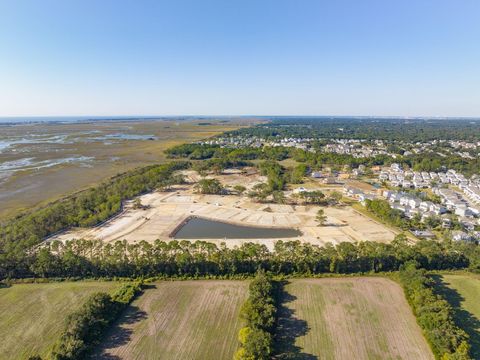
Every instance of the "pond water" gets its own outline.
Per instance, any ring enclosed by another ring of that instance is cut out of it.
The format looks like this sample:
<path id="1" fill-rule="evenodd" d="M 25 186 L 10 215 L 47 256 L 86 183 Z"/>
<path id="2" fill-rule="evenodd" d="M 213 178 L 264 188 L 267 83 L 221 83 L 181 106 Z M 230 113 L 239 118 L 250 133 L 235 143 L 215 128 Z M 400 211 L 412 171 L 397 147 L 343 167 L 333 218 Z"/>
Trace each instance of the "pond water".
<path id="1" fill-rule="evenodd" d="M 303 234 L 299 230 L 288 228 L 267 228 L 235 225 L 226 223 L 199 218 L 191 218 L 174 234 L 174 238 L 183 239 L 222 239 L 226 238 L 235 239 L 277 238 L 284 238 L 297 237 Z"/>

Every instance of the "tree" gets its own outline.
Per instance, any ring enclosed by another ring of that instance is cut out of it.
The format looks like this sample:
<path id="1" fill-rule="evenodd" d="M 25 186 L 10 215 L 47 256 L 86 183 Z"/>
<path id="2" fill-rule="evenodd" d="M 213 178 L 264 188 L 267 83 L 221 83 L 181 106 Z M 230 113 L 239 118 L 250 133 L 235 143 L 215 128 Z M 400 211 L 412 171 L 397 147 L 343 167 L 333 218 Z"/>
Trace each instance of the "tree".
<path id="1" fill-rule="evenodd" d="M 325 216 L 324 211 L 323 209 L 319 209 L 317 212 L 316 219 L 318 226 L 324 226 L 327 218 L 327 216 Z"/>
<path id="2" fill-rule="evenodd" d="M 341 193 L 337 191 L 333 191 L 330 195 L 329 197 L 329 201 L 334 204 L 335 204 L 339 203 L 342 198 L 343 197 Z"/>
<path id="3" fill-rule="evenodd" d="M 303 199 L 305 203 L 310 204 L 320 204 L 324 202 L 325 197 L 324 193 L 318 190 L 314 190 L 316 191 L 304 191 L 300 193 L 300 197 Z"/>
<path id="4" fill-rule="evenodd" d="M 194 191 L 198 193 L 205 194 L 221 194 L 224 190 L 224 189 L 221 184 L 217 179 L 206 179 L 204 178 L 199 181 L 194 187 Z"/>
<path id="5" fill-rule="evenodd" d="M 144 209 L 144 206 L 142 204 L 140 199 L 138 198 L 136 198 L 133 203 L 133 209 Z"/>
<path id="6" fill-rule="evenodd" d="M 286 200 L 285 196 L 283 192 L 284 191 L 274 191 L 272 194 L 274 202 L 280 204 L 285 204 Z"/>
<path id="7" fill-rule="evenodd" d="M 249 197 L 255 199 L 259 202 L 263 202 L 266 201 L 267 197 L 270 195 L 271 191 L 266 183 L 259 183 L 255 185 L 254 185 L 252 189 L 248 194 Z"/>
<path id="8" fill-rule="evenodd" d="M 290 170 L 289 182 L 293 184 L 299 184 L 303 182 L 303 179 L 305 175 L 306 175 L 308 170 L 308 166 L 304 164 L 299 164 L 294 168 Z"/>
<path id="9" fill-rule="evenodd" d="M 245 353 L 244 359 L 266 360 L 270 359 L 272 338 L 271 334 L 263 330 L 254 328 L 249 333 L 247 337 L 246 342 L 244 345 Z"/>

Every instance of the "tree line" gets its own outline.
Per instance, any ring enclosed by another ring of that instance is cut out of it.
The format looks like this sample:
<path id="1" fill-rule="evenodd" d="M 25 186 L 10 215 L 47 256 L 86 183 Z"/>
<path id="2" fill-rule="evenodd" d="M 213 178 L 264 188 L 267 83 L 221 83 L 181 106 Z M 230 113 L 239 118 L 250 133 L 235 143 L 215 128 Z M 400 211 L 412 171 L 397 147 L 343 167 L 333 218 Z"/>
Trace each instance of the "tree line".
<path id="1" fill-rule="evenodd" d="M 239 129 L 227 132 L 233 136 L 254 136 L 272 139 L 279 137 L 293 137 L 327 139 L 375 139 L 391 141 L 422 142 L 444 139 L 477 141 L 480 136 L 480 121 L 469 119 L 424 119 L 411 120 L 384 118 L 335 118 L 313 117 L 306 118 L 298 117 L 284 117 L 278 118 L 272 117 L 268 123 L 260 124 L 252 127 Z"/>
<path id="2" fill-rule="evenodd" d="M 249 285 L 249 297 L 242 307 L 240 315 L 246 326 L 239 330 L 239 341 L 241 345 L 234 356 L 234 360 L 248 360 L 252 359 L 261 360 L 266 360 L 270 359 L 273 349 L 273 337 L 277 311 L 276 302 L 274 296 L 275 284 L 269 276 L 267 276 L 264 270 L 259 270 L 254 278 Z"/>
<path id="3" fill-rule="evenodd" d="M 123 311 L 134 299 L 142 290 L 142 283 L 138 281 L 122 285 L 112 296 L 104 292 L 97 292 L 88 297 L 81 307 L 81 308 L 68 315 L 65 322 L 65 326 L 61 334 L 55 343 L 51 352 L 46 359 L 51 360 L 78 360 L 85 359 L 90 351 L 96 346 L 99 345 L 107 330 Z M 28 360 L 42 360 L 40 356 L 32 356 Z"/>
<path id="4" fill-rule="evenodd" d="M 329 244 L 322 246 L 296 241 L 277 241 L 271 251 L 264 245 L 247 242 L 237 247 L 229 248 L 224 244 L 218 245 L 202 241 L 163 241 L 131 243 L 120 241 L 113 243 L 104 243 L 99 240 L 73 240 L 65 243 L 57 242 L 47 244 L 38 251 L 29 253 L 21 267 L 1 271 L 2 279 L 9 277 L 13 278 L 40 277 L 50 278 L 149 277 L 183 277 L 188 278 L 249 276 L 261 268 L 274 274 L 297 275 L 311 276 L 310 275 L 331 273 L 340 274 L 396 271 L 407 261 L 416 260 L 422 268 L 430 270 L 459 269 L 480 270 L 480 251 L 477 245 L 457 242 L 421 240 L 411 246 L 404 235 L 399 235 L 390 244 L 371 242 Z"/>
<path id="5" fill-rule="evenodd" d="M 427 274 L 425 269 L 420 269 L 419 264 L 414 261 L 410 261 L 402 265 L 399 274 L 399 278 L 404 290 L 407 299 L 413 310 L 419 324 L 437 360 L 471 360 L 470 352 L 469 337 L 467 333 L 456 325 L 453 318 L 453 310 L 448 301 L 438 294 L 436 294 L 434 289 L 435 283 Z"/>

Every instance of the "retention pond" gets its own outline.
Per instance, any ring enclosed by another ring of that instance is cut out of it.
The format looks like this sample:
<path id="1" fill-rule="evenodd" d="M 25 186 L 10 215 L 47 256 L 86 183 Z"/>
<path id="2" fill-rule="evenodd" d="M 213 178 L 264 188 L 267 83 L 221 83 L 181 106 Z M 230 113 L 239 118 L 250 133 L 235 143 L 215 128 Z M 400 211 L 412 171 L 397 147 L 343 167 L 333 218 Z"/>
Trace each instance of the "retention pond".
<path id="1" fill-rule="evenodd" d="M 288 228 L 271 228 L 261 227 L 243 226 L 193 217 L 187 220 L 173 235 L 174 238 L 183 239 L 222 239 L 226 238 L 235 239 L 278 238 L 286 238 L 297 237 L 303 234 L 300 230 Z"/>

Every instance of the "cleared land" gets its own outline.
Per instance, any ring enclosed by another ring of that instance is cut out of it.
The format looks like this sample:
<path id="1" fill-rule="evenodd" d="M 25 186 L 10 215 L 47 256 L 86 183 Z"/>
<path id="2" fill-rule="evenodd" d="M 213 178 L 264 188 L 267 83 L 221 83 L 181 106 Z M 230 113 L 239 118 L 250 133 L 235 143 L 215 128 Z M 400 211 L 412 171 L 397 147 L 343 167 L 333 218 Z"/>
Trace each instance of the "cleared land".
<path id="1" fill-rule="evenodd" d="M 336 278 L 291 280 L 285 287 L 285 294 L 280 313 L 281 317 L 277 336 L 279 359 L 293 358 L 308 359 L 410 359 L 434 359 L 432 354 L 405 299 L 402 289 L 393 281 L 383 278 L 357 277 L 359 278 Z"/>
<path id="2" fill-rule="evenodd" d="M 474 359 L 480 359 L 480 276 L 473 274 L 448 274 L 437 277 L 437 284 L 440 291 L 446 298 L 453 307 L 455 311 L 455 320 L 458 326 L 462 328 L 469 334 L 472 347 L 472 354 Z"/>
<path id="3" fill-rule="evenodd" d="M 92 282 L 63 282 L 43 284 L 20 284 L 5 288 L 0 288 L 0 340 L 0 359 L 10 360 L 15 359 L 26 359 L 30 356 L 37 354 L 43 355 L 47 354 L 62 331 L 66 316 L 79 307 L 88 296 L 97 291 L 113 291 L 120 283 L 112 282 Z"/>
<path id="4" fill-rule="evenodd" d="M 39 205 L 93 185 L 107 178 L 140 166 L 160 163 L 165 160 L 164 150 L 172 146 L 205 138 L 249 124 L 249 119 L 213 120 L 208 122 L 196 120 L 120 121 L 98 121 L 74 123 L 40 124 L 0 125 L 0 217 L 9 216 L 20 210 Z"/>
<path id="5" fill-rule="evenodd" d="M 186 185 L 169 192 L 154 192 L 140 197 L 142 204 L 147 205 L 147 210 L 137 210 L 130 207 L 122 214 L 109 221 L 100 227 L 88 229 L 74 229 L 51 239 L 64 241 L 77 238 L 98 239 L 108 242 L 125 239 L 129 242 L 146 241 L 152 242 L 158 239 L 168 241 L 173 230 L 189 216 L 196 216 L 207 219 L 248 226 L 280 227 L 297 228 L 304 234 L 299 237 L 282 239 L 287 240 L 297 239 L 319 245 L 323 245 L 329 242 L 335 244 L 342 242 L 373 241 L 388 242 L 394 239 L 395 231 L 356 211 L 349 206 L 324 208 L 327 219 L 327 226 L 318 227 L 315 219 L 319 206 L 265 204 L 254 202 L 248 196 L 226 195 L 204 195 L 194 194 L 192 185 Z M 226 186 L 232 187 L 237 184 L 245 184 L 250 187 L 266 179 L 260 175 L 247 176 L 237 172 L 229 172 L 216 177 Z M 262 243 L 273 249 L 275 239 L 247 240 Z M 246 239 L 234 239 L 228 238 L 226 242 L 228 246 L 240 245 Z M 200 178 L 195 172 L 190 171 L 185 174 L 192 183 Z M 216 243 L 225 242 L 223 239 L 204 239 Z"/>
<path id="6" fill-rule="evenodd" d="M 247 297 L 248 281 L 198 281 L 157 282 L 132 304 L 127 311 L 110 333 L 103 345 L 94 358 L 99 359 L 204 359 L 231 359 L 238 346 L 237 335 L 241 325 L 239 318 L 240 307 Z"/>

